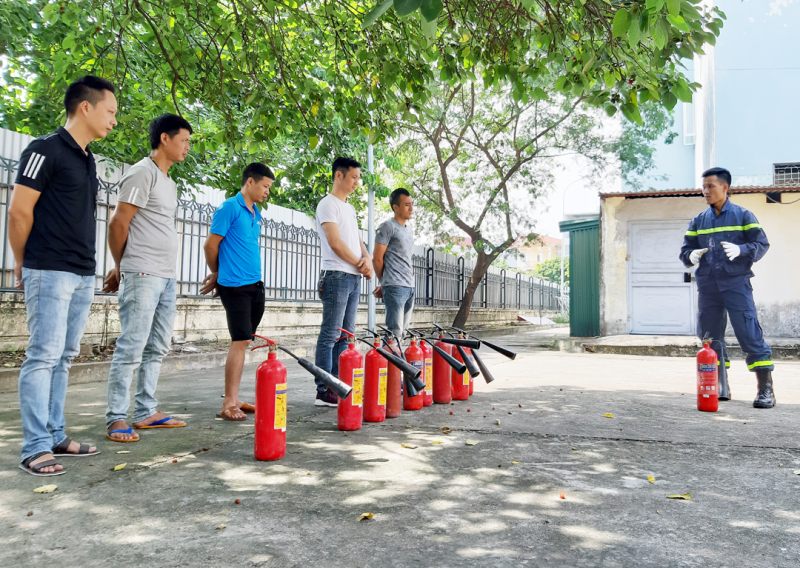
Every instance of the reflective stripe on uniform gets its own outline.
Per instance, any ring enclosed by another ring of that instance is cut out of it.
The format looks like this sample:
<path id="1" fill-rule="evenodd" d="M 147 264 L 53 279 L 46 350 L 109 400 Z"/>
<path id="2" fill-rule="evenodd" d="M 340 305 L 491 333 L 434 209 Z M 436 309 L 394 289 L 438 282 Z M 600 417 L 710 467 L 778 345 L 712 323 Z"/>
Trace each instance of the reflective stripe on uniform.
<path id="1" fill-rule="evenodd" d="M 725 363 L 725 367 L 728 368 L 730 367 L 730 361 L 726 361 Z M 720 365 L 720 361 L 718 359 L 717 363 L 718 367 Z"/>
<path id="2" fill-rule="evenodd" d="M 757 223 L 747 225 L 743 226 L 729 226 L 719 227 L 707 229 L 699 229 L 696 231 L 688 231 L 686 234 L 689 236 L 695 236 L 703 234 L 708 234 L 720 232 L 735 231 L 746 231 L 750 229 L 760 229 L 761 225 Z"/>
<path id="3" fill-rule="evenodd" d="M 773 361 L 769 360 L 765 361 L 757 361 L 750 365 L 748 365 L 748 369 L 751 370 L 757 367 L 769 366 L 773 366 Z"/>

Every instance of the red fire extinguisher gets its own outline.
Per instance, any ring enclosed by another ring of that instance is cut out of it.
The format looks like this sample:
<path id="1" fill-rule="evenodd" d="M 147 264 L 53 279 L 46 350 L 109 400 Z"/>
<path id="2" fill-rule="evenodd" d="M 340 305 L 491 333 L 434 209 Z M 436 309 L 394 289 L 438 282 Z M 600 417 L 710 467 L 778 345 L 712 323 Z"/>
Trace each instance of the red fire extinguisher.
<path id="1" fill-rule="evenodd" d="M 387 360 L 374 349 L 370 349 L 365 356 L 365 373 L 363 419 L 368 422 L 383 422 L 386 417 L 387 389 Z M 375 337 L 373 346 L 378 349 L 381 345 L 380 337 Z"/>
<path id="2" fill-rule="evenodd" d="M 400 416 L 402 412 L 403 376 L 401 370 L 391 363 L 388 363 L 387 378 L 386 418 L 392 418 Z M 400 356 L 399 349 L 395 348 L 393 340 L 390 335 L 386 342 L 387 352 Z"/>
<path id="3" fill-rule="evenodd" d="M 277 358 L 277 345 L 269 339 L 268 345 L 260 346 L 269 348 L 268 359 L 260 364 L 256 371 L 255 414 L 255 459 L 263 461 L 269 461 L 278 460 L 286 454 L 287 375 L 287 369 Z"/>
<path id="4" fill-rule="evenodd" d="M 351 396 L 344 400 L 339 399 L 338 410 L 338 429 L 345 431 L 359 430 L 362 424 L 364 383 L 364 368 L 362 355 L 356 348 L 354 334 L 339 327 L 340 332 L 347 334 L 348 347 L 339 355 L 339 379 L 353 388 Z"/>
<path id="5" fill-rule="evenodd" d="M 433 404 L 433 350 L 426 342 L 421 339 L 419 345 L 423 352 L 423 371 L 425 383 L 425 388 L 423 392 L 423 406 L 429 406 Z"/>
<path id="6" fill-rule="evenodd" d="M 405 358 L 407 362 L 424 373 L 424 358 L 423 351 L 417 344 L 416 337 L 412 336 L 410 344 L 405 353 Z M 403 410 L 419 410 L 423 408 L 424 390 L 413 396 L 409 396 L 405 384 L 403 385 Z"/>
<path id="7" fill-rule="evenodd" d="M 433 357 L 433 402 L 437 404 L 449 404 L 451 401 L 451 377 L 452 369 L 440 354 L 435 353 Z M 452 356 L 452 346 L 441 341 L 445 336 L 442 330 L 439 335 L 439 340 L 434 344 L 447 354 Z"/>
<path id="8" fill-rule="evenodd" d="M 452 371 L 452 380 L 451 387 L 453 400 L 469 400 L 470 373 L 466 369 L 463 374 L 458 374 L 454 368 Z M 465 362 L 463 357 L 462 357 L 459 349 L 453 349 L 453 357 L 460 362 Z M 467 348 L 462 348 L 465 354 L 469 353 Z M 459 339 L 464 339 L 463 334 L 459 334 Z"/>
<path id="9" fill-rule="evenodd" d="M 718 357 L 715 351 L 711 347 L 711 339 L 707 333 L 703 340 L 703 348 L 697 353 L 697 406 L 698 410 L 703 411 L 716 412 L 719 406 L 718 365 Z"/>

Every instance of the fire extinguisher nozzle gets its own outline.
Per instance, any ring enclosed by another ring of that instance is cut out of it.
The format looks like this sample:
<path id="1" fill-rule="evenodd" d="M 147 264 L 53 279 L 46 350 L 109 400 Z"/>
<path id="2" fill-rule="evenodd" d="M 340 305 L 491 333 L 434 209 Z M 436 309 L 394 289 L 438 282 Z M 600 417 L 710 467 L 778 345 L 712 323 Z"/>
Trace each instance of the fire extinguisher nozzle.
<path id="1" fill-rule="evenodd" d="M 298 358 L 297 360 L 299 364 L 317 378 L 338 396 L 342 399 L 346 399 L 352 392 L 352 387 L 320 368 L 303 358 Z"/>
<path id="2" fill-rule="evenodd" d="M 477 352 L 473 352 L 472 354 L 476 362 L 481 370 L 483 376 L 487 384 L 491 383 L 495 380 L 488 369 L 483 361 L 480 357 Z"/>

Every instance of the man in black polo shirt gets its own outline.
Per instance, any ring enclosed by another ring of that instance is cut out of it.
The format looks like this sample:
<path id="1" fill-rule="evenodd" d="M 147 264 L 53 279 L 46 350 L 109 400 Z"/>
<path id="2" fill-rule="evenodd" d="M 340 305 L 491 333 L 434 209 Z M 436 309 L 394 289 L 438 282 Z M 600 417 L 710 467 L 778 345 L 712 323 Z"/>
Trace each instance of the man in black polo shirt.
<path id="1" fill-rule="evenodd" d="M 91 141 L 106 137 L 116 125 L 117 104 L 113 85 L 107 80 L 87 75 L 68 86 L 64 101 L 67 117 L 65 126 L 30 143 L 21 156 L 14 190 L 9 208 L 9 238 L 15 258 L 15 287 L 24 290 L 30 339 L 19 377 L 19 395 L 23 429 L 22 462 L 19 466 L 26 472 L 39 476 L 61 475 L 65 471 L 55 457 L 92 455 L 98 453 L 95 447 L 71 441 L 64 433 L 65 424 L 64 409 L 69 371 L 72 358 L 77 355 L 94 294 L 95 266 L 95 206 L 98 187 L 94 157 L 87 147 Z"/>

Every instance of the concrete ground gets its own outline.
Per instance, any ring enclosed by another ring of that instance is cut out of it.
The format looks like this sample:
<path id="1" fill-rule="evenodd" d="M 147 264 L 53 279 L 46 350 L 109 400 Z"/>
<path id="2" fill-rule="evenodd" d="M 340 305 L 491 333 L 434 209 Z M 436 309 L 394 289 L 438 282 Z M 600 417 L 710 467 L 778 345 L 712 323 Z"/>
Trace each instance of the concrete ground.
<path id="1" fill-rule="evenodd" d="M 94 458 L 65 458 L 66 476 L 38 479 L 17 470 L 21 431 L 16 394 L 0 394 L 0 566 L 312 566 L 333 567 L 398 566 L 589 566 L 652 567 L 676 566 L 785 567 L 800 565 L 800 468 L 800 362 L 780 362 L 776 371 L 778 406 L 770 411 L 751 408 L 756 382 L 740 360 L 733 363 L 731 385 L 734 398 L 715 413 L 700 413 L 696 409 L 694 359 L 565 353 L 541 350 L 535 346 L 551 341 L 551 329 L 492 339 L 520 350 L 515 362 L 487 352 L 484 357 L 498 379 L 488 386 L 479 379 L 470 401 L 431 407 L 346 434 L 335 429 L 336 411 L 314 408 L 312 380 L 295 364 L 289 363 L 288 455 L 276 463 L 253 460 L 253 421 L 237 424 L 214 420 L 221 401 L 222 370 L 180 372 L 162 377 L 159 388 L 160 409 L 189 422 L 184 429 L 141 431 L 138 444 L 120 444 L 104 439 L 105 384 L 77 384 L 68 394 L 68 434 L 81 441 L 97 443 L 103 452 Z M 254 367 L 247 367 L 242 392 L 253 393 Z M 59 485 L 53 494 L 33 494 L 33 488 L 50 483 Z M 690 501 L 669 500 L 667 495 L 691 493 Z M 359 522 L 359 515 L 369 512 L 375 517 Z"/>

